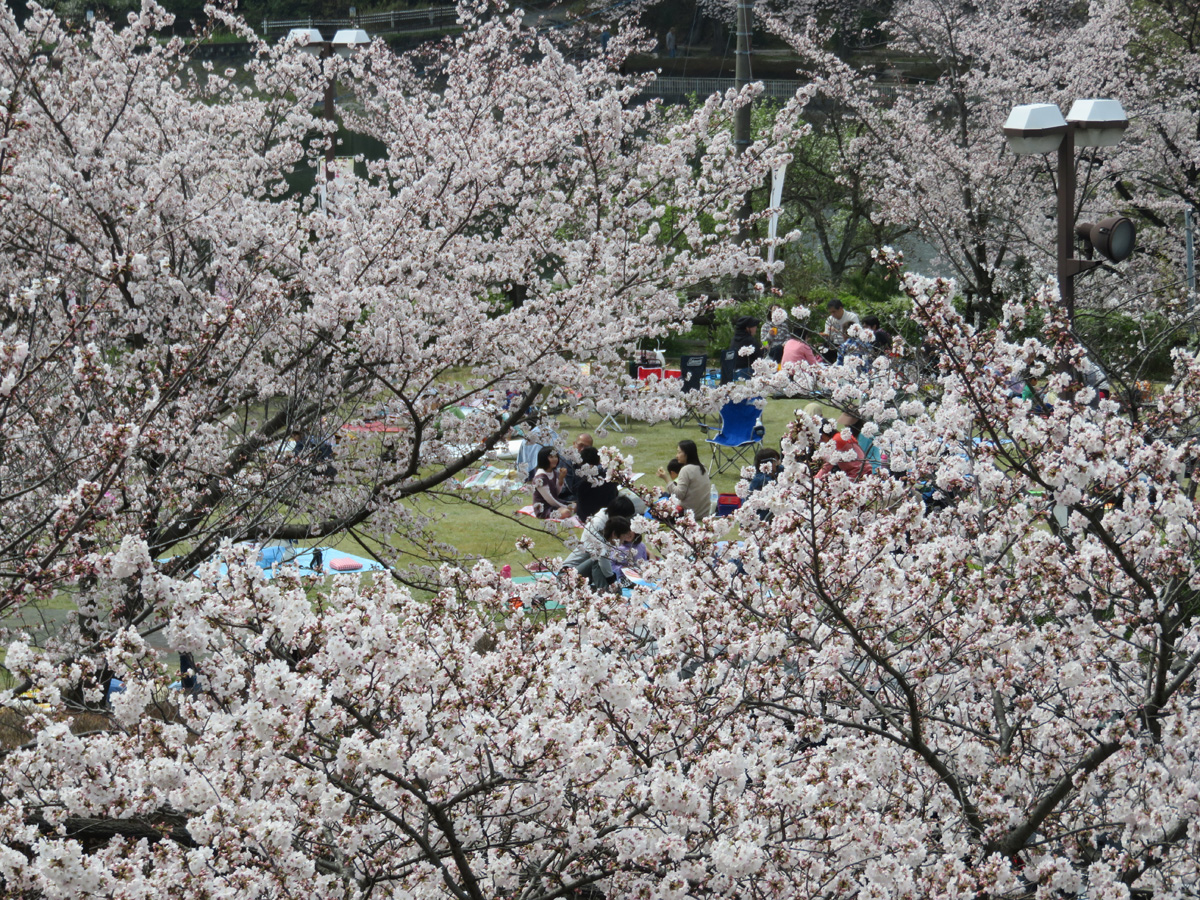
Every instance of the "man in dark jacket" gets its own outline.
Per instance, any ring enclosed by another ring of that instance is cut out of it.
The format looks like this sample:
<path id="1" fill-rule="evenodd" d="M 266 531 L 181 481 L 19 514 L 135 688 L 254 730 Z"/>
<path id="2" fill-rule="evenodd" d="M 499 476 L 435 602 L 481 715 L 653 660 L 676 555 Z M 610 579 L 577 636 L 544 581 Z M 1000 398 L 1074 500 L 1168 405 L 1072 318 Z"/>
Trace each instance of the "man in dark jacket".
<path id="1" fill-rule="evenodd" d="M 729 350 L 736 352 L 736 359 L 733 364 L 735 379 L 750 378 L 753 362 L 765 356 L 765 351 L 757 334 L 760 323 L 758 319 L 752 316 L 742 316 L 734 321 L 734 331 Z"/>

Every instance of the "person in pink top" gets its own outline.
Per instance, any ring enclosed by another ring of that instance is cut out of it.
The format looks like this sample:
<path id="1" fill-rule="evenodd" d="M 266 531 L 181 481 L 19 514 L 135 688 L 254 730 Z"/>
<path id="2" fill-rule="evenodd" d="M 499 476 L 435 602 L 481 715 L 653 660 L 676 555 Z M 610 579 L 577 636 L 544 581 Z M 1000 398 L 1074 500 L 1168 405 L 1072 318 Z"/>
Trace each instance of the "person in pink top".
<path id="1" fill-rule="evenodd" d="M 797 338 L 793 337 L 784 342 L 781 362 L 782 364 L 793 363 L 804 363 L 815 365 L 820 361 L 818 356 L 808 344 Z"/>

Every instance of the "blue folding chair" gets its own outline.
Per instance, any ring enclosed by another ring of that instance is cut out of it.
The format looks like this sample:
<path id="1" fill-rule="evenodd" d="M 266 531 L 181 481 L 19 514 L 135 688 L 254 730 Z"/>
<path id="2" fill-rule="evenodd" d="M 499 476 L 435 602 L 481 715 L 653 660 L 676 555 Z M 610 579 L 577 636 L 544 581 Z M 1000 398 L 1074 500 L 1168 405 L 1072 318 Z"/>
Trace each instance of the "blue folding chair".
<path id="1" fill-rule="evenodd" d="M 720 429 L 716 436 L 705 439 L 712 449 L 711 468 L 719 474 L 731 467 L 753 464 L 753 455 L 761 444 L 765 432 L 756 398 L 732 403 L 726 403 L 720 411 L 721 421 Z M 711 427 L 701 424 L 701 429 L 707 434 Z"/>

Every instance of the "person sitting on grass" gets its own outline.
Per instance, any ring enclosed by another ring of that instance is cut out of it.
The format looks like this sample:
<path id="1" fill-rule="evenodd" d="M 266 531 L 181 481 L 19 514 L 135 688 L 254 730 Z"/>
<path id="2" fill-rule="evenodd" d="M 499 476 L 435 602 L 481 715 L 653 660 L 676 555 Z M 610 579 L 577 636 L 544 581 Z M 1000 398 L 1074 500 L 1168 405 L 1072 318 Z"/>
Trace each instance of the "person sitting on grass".
<path id="1" fill-rule="evenodd" d="M 614 549 L 610 556 L 614 573 L 618 581 L 623 587 L 628 586 L 629 582 L 625 575 L 624 569 L 635 569 L 640 568 L 640 564 L 649 559 L 649 554 L 640 534 L 634 532 L 631 539 L 623 539 L 619 546 Z"/>
<path id="2" fill-rule="evenodd" d="M 667 463 L 666 470 L 667 475 L 666 478 L 667 486 L 659 499 L 663 500 L 671 498 L 671 487 L 677 479 L 682 469 L 682 465 L 677 458 L 673 458 Z M 662 469 L 659 470 L 661 478 Z"/>
<path id="3" fill-rule="evenodd" d="M 783 345 L 780 364 L 798 364 L 817 365 L 823 362 L 810 345 L 799 338 L 792 336 Z"/>
<path id="4" fill-rule="evenodd" d="M 734 321 L 734 331 L 729 349 L 736 354 L 733 373 L 735 380 L 744 380 L 751 377 L 753 363 L 766 355 L 757 334 L 760 323 L 758 319 L 752 316 L 741 316 Z"/>
<path id="5" fill-rule="evenodd" d="M 816 479 L 824 478 L 837 467 L 854 481 L 872 473 L 872 467 L 857 439 L 852 435 L 844 436 L 833 422 L 826 420 L 822 424 L 821 441 L 822 445 L 832 440 L 838 458 L 836 462 L 826 462 L 817 474 Z"/>
<path id="6" fill-rule="evenodd" d="M 863 421 L 850 413 L 842 412 L 836 420 L 836 427 L 841 428 L 849 428 L 851 435 L 855 437 L 873 471 L 883 471 L 886 460 L 880 448 L 875 445 L 873 438 L 863 435 Z"/>
<path id="7" fill-rule="evenodd" d="M 591 475 L 578 474 L 576 479 L 575 494 L 575 514 L 581 521 L 585 522 L 598 511 L 608 506 L 617 496 L 618 490 L 617 485 L 606 480 L 606 473 L 601 464 L 599 450 L 591 445 L 580 450 L 580 463 L 578 468 L 589 467 L 595 470 Z"/>
<path id="8" fill-rule="evenodd" d="M 748 490 L 751 493 L 758 491 L 776 479 L 781 463 L 781 455 L 778 450 L 768 447 L 763 447 L 757 451 L 754 461 L 755 473 L 749 483 Z"/>
<path id="9" fill-rule="evenodd" d="M 679 442 L 676 458 L 681 467 L 678 477 L 673 482 L 669 479 L 667 471 L 661 467 L 658 471 L 658 476 L 668 483 L 668 493 L 677 501 L 684 511 L 691 510 L 697 522 L 711 513 L 712 501 L 711 495 L 712 483 L 706 470 L 699 460 L 697 446 L 694 441 L 686 439 Z"/>
<path id="10" fill-rule="evenodd" d="M 877 355 L 887 355 L 893 350 L 894 338 L 892 334 L 882 328 L 879 318 L 874 315 L 868 315 L 862 319 L 862 325 L 871 330 L 873 337 L 873 349 Z"/>
<path id="11" fill-rule="evenodd" d="M 580 548 L 584 549 L 591 555 L 599 555 L 605 548 L 605 543 L 602 536 L 604 526 L 608 519 L 614 517 L 634 518 L 636 513 L 633 501 L 628 496 L 618 495 L 607 507 L 594 514 L 587 522 L 580 536 Z"/>
<path id="12" fill-rule="evenodd" d="M 860 324 L 859 317 L 854 312 L 845 309 L 840 300 L 834 299 L 827 304 L 828 317 L 821 335 L 826 341 L 828 346 L 825 352 L 826 361 L 833 362 L 837 359 L 839 350 L 849 336 L 849 327 Z"/>
<path id="13" fill-rule="evenodd" d="M 632 542 L 635 536 L 632 531 L 630 519 L 622 515 L 608 515 L 605 510 L 603 523 L 598 530 L 594 525 L 601 514 L 596 515 L 585 532 L 585 540 L 563 561 L 563 569 L 572 568 L 585 578 L 594 590 L 603 591 L 617 584 L 618 579 L 613 567 L 612 556 L 619 551 L 621 544 L 626 541 Z"/>
<path id="14" fill-rule="evenodd" d="M 533 506 L 536 517 L 540 519 L 563 518 L 570 516 L 573 512 L 573 506 L 560 498 L 565 478 L 565 468 L 560 466 L 558 452 L 552 446 L 543 446 L 538 454 L 536 471 L 532 480 Z"/>
<path id="15" fill-rule="evenodd" d="M 573 445 L 560 455 L 561 464 L 566 468 L 565 487 L 561 499 L 568 502 L 578 501 L 578 492 L 580 477 L 577 471 L 578 467 L 581 463 L 581 457 L 584 450 L 593 447 L 594 441 L 591 434 L 584 432 L 578 435 Z"/>

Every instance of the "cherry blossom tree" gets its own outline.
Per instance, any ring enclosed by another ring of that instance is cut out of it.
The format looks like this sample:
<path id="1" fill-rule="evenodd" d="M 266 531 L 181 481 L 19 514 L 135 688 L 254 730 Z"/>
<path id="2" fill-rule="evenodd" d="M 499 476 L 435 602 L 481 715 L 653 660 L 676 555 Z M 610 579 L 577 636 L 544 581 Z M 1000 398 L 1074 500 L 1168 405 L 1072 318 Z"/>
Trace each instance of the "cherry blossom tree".
<path id="1" fill-rule="evenodd" d="M 516 586 L 487 563 L 443 570 L 426 596 L 386 575 L 315 584 L 289 569 L 268 583 L 236 538 L 403 524 L 399 501 L 450 480 L 555 383 L 620 398 L 608 379 L 625 344 L 687 321 L 683 287 L 756 268 L 752 248 L 729 245 L 726 225 L 742 191 L 782 156 L 797 127 L 789 106 L 775 133 L 740 157 L 712 126 L 738 100 L 717 98 L 665 129 L 606 62 L 571 64 L 506 15 L 470 14 L 466 36 L 424 60 L 440 91 L 378 45 L 345 64 L 264 47 L 250 83 L 183 65 L 183 46 L 150 40 L 161 15 L 149 7 L 125 29 L 76 33 L 36 10 L 22 32 L 0 17 L 3 344 L 0 350 L 0 506 L 8 603 L 54 589 L 77 597 L 84 627 L 49 646 L 11 641 L 4 665 L 30 692 L 2 692 L 3 712 L 25 735 L 0 752 L 0 878 L 5 896 L 638 897 L 1188 897 L 1197 873 L 1197 511 L 1194 498 L 1200 359 L 1177 351 L 1174 376 L 1137 414 L 1073 380 L 1085 353 L 1046 290 L 1002 304 L 995 326 L 978 328 L 953 306 L 959 284 L 909 275 L 883 255 L 939 362 L 933 384 L 913 384 L 888 359 L 757 373 L 711 399 L 813 395 L 859 419 L 888 461 L 856 479 L 836 468 L 850 442 L 826 440 L 831 424 L 799 411 L 782 443 L 783 471 L 732 519 L 639 521 L 657 557 L 629 597 L 594 593 L 570 576 Z M 285 178 L 323 155 L 328 126 L 307 113 L 333 75 L 353 86 L 352 124 L 388 146 L 386 157 L 331 188 L 325 210 Z M 324 485 L 279 441 L 386 402 L 407 425 L 386 455 L 342 458 L 350 478 Z M 447 416 L 447 406 L 507 387 L 518 392 L 512 419 Z M 201 686 L 180 690 L 175 652 L 193 656 Z M 1038 403 L 1018 395 L 1027 380 L 1054 397 Z M 169 655 L 146 643 L 147 628 L 161 629 Z"/>
<path id="2" fill-rule="evenodd" d="M 942 361 L 935 393 L 915 393 L 881 358 L 865 373 L 855 365 L 765 373 L 729 392 L 817 391 L 860 418 L 890 460 L 862 479 L 812 473 L 838 454 L 819 421 L 798 411 L 777 482 L 750 497 L 735 519 L 739 541 L 729 544 L 730 519 L 640 526 L 660 557 L 629 599 L 594 594 L 573 579 L 514 586 L 486 563 L 451 573 L 435 598 L 420 601 L 391 580 L 344 580 L 314 597 L 292 573 L 266 583 L 229 550 L 227 575 L 208 563 L 197 580 L 164 575 L 140 539 L 130 539 L 97 576 L 99 590 L 122 591 L 129 579 L 170 600 L 169 643 L 197 653 L 207 688 L 193 696 L 166 689 L 173 674 L 132 629 L 110 645 L 107 662 L 126 681 L 104 729 L 77 736 L 55 714 L 72 667 L 23 642 L 10 646 L 7 665 L 35 681 L 46 709 L 27 709 L 28 745 L 7 752 L 0 774 L 5 841 L 0 873 L 11 896 L 282 894 L 301 890 L 323 896 L 944 896 L 1189 896 L 1196 881 L 1197 516 L 1188 475 L 1199 451 L 1189 417 L 1200 399 L 1200 360 L 1179 353 L 1176 377 L 1138 423 L 1071 382 L 1062 363 L 1081 354 L 1047 292 L 1006 306 L 998 328 L 977 331 L 952 307 L 953 282 L 905 276 L 916 319 L 937 341 Z M 1058 395 L 1050 412 L 1011 395 L 1014 380 L 1043 377 Z M 556 601 L 567 613 L 538 612 Z"/>
<path id="3" fill-rule="evenodd" d="M 1012 106 L 1022 102 L 1057 102 L 1066 109 L 1076 97 L 1119 96 L 1132 67 L 1123 49 L 1130 36 L 1129 25 L 1102 3 L 1085 12 L 1076 4 L 959 3 L 954 0 L 909 0 L 895 5 L 884 29 L 889 36 L 887 55 L 898 67 L 890 85 L 874 83 L 878 59 L 850 63 L 825 50 L 825 32 L 818 28 L 790 29 L 782 17 L 765 20 L 786 34 L 806 62 L 803 70 L 815 76 L 815 94 L 854 121 L 858 137 L 839 152 L 844 171 L 870 179 L 877 220 L 911 230 L 937 252 L 934 264 L 954 273 L 967 300 L 982 313 L 995 316 L 1006 296 L 1030 291 L 1046 271 L 1052 271 L 1054 184 L 1044 161 L 1017 161 L 1007 149 L 1000 127 Z M 1095 169 L 1084 161 L 1078 213 L 1086 220 L 1094 209 L 1111 210 L 1111 184 L 1097 195 Z"/>
<path id="4" fill-rule="evenodd" d="M 149 5 L 120 30 L 102 21 L 82 32 L 39 10 L 19 29 L 6 11 L 0 19 L 0 194 L 0 292 L 4 297 L 0 354 L 0 608 L 61 591 L 76 592 L 93 620 L 109 616 L 159 628 L 155 604 L 136 594 L 95 608 L 87 596 L 106 555 L 126 538 L 139 537 L 172 575 L 191 571 L 224 541 L 326 537 L 353 528 L 371 533 L 420 535 L 420 523 L 403 501 L 435 488 L 451 489 L 455 477 L 513 431 L 553 387 L 619 406 L 627 396 L 613 375 L 637 340 L 685 327 L 703 301 L 681 304 L 679 297 L 762 265 L 755 250 L 727 240 L 730 205 L 774 164 L 793 121 L 738 158 L 720 124 L 734 99 L 714 98 L 684 121 L 666 125 L 655 106 L 636 103 L 637 84 L 615 70 L 635 38 L 623 36 L 607 58 L 572 62 L 502 9 L 464 9 L 465 36 L 415 57 L 397 57 L 380 43 L 350 61 L 306 55 L 296 45 L 262 46 L 245 74 L 191 63 L 185 43 L 154 38 L 170 17 Z M 384 157 L 328 186 L 325 209 L 299 186 L 332 139 L 332 125 L 309 113 L 333 79 L 341 86 L 348 125 L 383 142 Z M 303 448 L 334 438 L 342 422 L 383 409 L 396 433 L 339 451 L 336 479 Z"/>

